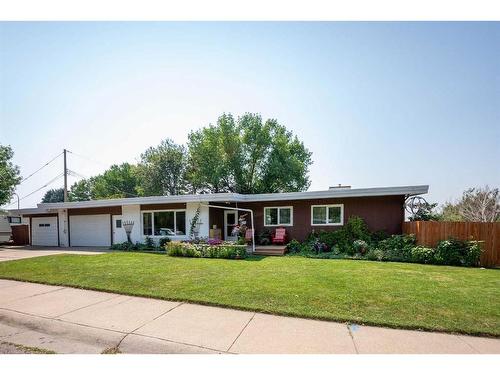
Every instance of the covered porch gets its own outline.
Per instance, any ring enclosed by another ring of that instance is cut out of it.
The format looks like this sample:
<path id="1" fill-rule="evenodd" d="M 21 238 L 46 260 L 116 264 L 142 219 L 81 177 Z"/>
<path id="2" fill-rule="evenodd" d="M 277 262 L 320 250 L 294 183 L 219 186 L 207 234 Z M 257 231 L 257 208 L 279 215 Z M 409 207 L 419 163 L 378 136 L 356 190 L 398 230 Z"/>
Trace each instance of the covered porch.
<path id="1" fill-rule="evenodd" d="M 233 233 L 234 228 L 239 225 L 239 219 L 243 218 L 245 224 L 248 229 L 252 229 L 255 225 L 254 220 L 254 213 L 246 207 L 238 207 L 237 203 L 227 202 L 223 204 L 219 203 L 208 203 L 209 213 L 209 239 L 219 239 L 225 241 L 236 241 L 239 237 Z M 286 245 L 259 245 L 255 232 L 253 239 L 255 247 L 250 246 L 249 251 L 256 255 L 284 256 L 286 249 Z"/>

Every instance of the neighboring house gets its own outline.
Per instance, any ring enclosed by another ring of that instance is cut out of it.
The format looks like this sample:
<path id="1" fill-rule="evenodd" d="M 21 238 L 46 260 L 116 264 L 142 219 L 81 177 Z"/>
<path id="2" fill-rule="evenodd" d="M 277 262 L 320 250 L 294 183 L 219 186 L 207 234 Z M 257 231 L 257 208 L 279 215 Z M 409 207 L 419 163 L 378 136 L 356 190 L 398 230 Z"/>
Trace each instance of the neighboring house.
<path id="1" fill-rule="evenodd" d="M 134 222 L 130 240 L 143 242 L 146 235 L 156 239 L 167 235 L 173 239 L 188 239 L 191 221 L 199 209 L 198 229 L 200 237 L 209 237 L 211 227 L 221 229 L 222 239 L 229 240 L 236 239 L 230 235 L 233 227 L 244 212 L 235 210 L 236 207 L 253 210 L 255 230 L 257 234 L 265 228 L 285 227 L 289 239 L 303 240 L 313 230 L 334 230 L 342 226 L 353 215 L 363 217 L 371 231 L 384 230 L 390 234 L 401 233 L 404 219 L 404 202 L 407 197 L 428 193 L 428 185 L 414 186 L 390 187 L 355 189 L 340 187 L 322 191 L 262 194 L 247 194 L 227 193 L 145 197 L 57 203 L 43 203 L 32 209 L 11 210 L 12 214 L 22 215 L 23 222 L 28 222 L 30 227 L 30 237 L 32 245 L 47 246 L 105 246 L 126 241 L 126 234 L 123 226 L 123 222 Z M 251 226 L 251 220 L 247 215 L 247 225 Z"/>

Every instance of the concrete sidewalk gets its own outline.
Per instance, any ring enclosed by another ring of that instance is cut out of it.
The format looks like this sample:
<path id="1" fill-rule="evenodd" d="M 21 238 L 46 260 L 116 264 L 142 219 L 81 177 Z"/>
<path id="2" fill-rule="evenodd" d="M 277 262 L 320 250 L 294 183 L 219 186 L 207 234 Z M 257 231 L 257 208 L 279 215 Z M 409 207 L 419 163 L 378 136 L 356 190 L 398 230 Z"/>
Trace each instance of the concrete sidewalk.
<path id="1" fill-rule="evenodd" d="M 61 353 L 100 353 L 106 349 L 118 349 L 123 353 L 330 353 L 346 354 L 367 353 L 500 353 L 500 340 L 487 338 L 350 325 L 338 323 L 285 317 L 184 303 L 134 297 L 56 286 L 0 280 L 0 341 L 51 350 Z"/>

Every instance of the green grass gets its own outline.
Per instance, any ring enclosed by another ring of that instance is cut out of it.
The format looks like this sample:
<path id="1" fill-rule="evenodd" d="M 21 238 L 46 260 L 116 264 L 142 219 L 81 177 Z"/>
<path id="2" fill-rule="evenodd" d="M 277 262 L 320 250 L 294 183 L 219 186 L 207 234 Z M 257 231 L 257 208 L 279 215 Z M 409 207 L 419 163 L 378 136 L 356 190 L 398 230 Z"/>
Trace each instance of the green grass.
<path id="1" fill-rule="evenodd" d="M 126 253 L 109 253 L 95 256 L 81 255 L 55 255 L 0 263 L 0 278 L 5 278 L 115 292 L 126 294 L 192 302 L 301 317 L 396 327 L 500 336 L 500 271 L 492 269 L 465 268 L 414 264 L 343 260 L 321 260 L 296 257 L 251 257 L 245 260 L 233 260 L 177 258 L 154 254 Z"/>

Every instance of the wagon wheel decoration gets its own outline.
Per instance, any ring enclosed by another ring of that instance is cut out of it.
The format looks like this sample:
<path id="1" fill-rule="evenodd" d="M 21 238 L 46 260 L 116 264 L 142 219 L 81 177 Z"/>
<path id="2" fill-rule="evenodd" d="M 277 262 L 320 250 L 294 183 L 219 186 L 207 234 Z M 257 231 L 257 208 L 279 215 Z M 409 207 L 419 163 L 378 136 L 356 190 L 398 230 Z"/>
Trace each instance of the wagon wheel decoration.
<path id="1" fill-rule="evenodd" d="M 425 209 L 425 208 L 428 204 L 426 200 L 422 197 L 420 196 L 413 196 L 408 198 L 405 202 L 405 210 L 409 213 L 414 215 L 418 213 L 421 209 Z"/>

